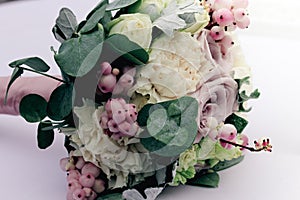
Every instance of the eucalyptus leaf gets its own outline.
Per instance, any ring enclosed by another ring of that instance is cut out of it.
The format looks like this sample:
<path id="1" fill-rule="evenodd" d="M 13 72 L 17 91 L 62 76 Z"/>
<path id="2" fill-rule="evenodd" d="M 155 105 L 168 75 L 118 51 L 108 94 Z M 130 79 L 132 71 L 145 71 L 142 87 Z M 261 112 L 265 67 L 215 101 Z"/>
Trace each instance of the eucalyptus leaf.
<path id="1" fill-rule="evenodd" d="M 134 64 L 138 65 L 142 65 L 146 63 L 149 59 L 149 54 L 140 46 L 134 42 L 130 41 L 125 35 L 119 34 L 114 34 L 110 36 L 109 36 L 106 41 L 114 50 L 126 59 L 130 61 Z"/>
<path id="2" fill-rule="evenodd" d="M 115 10 L 119 9 L 124 8 L 133 4 L 139 0 L 115 0 L 107 6 L 106 10 L 109 11 Z"/>
<path id="3" fill-rule="evenodd" d="M 114 194 L 109 194 L 102 196 L 99 197 L 95 200 L 123 200 L 122 195 L 121 193 L 112 193 Z"/>
<path id="4" fill-rule="evenodd" d="M 96 26 L 103 17 L 104 17 L 107 4 L 107 2 L 106 1 L 102 1 L 87 17 L 87 20 L 84 26 L 80 29 L 80 33 L 85 33 L 90 31 L 94 28 L 96 27 Z"/>
<path id="5" fill-rule="evenodd" d="M 154 104 L 149 104 L 143 107 L 138 114 L 138 118 L 137 121 L 140 126 L 146 125 L 146 130 L 142 136 L 141 142 L 145 148 L 152 152 L 161 156 L 177 156 L 191 146 L 197 134 L 197 124 L 195 119 L 197 118 L 198 103 L 194 98 L 190 97 L 183 97 L 176 100 Z"/>
<path id="6" fill-rule="evenodd" d="M 59 13 L 59 15 L 57 19 L 56 18 L 56 23 L 53 29 L 53 32 L 56 38 L 60 41 L 61 41 L 60 38 L 64 39 L 65 40 L 71 38 L 76 29 L 77 24 L 77 20 L 75 15 L 74 14 L 70 9 L 66 8 L 62 8 Z"/>
<path id="7" fill-rule="evenodd" d="M 83 76 L 89 72 L 96 64 L 101 54 L 102 50 L 104 35 L 103 27 L 98 24 L 98 30 L 94 32 L 87 34 L 82 34 L 77 38 L 72 38 L 63 42 L 59 49 L 58 53 L 54 56 L 57 63 L 61 69 L 63 71 L 67 74 L 74 77 L 79 77 Z"/>
<path id="8" fill-rule="evenodd" d="M 189 180 L 187 184 L 197 186 L 214 187 L 212 188 L 218 187 L 219 181 L 219 175 L 215 172 L 210 172 L 203 174 L 201 173 L 197 175 L 193 179 Z"/>
<path id="9" fill-rule="evenodd" d="M 16 67 L 23 65 L 26 65 L 35 70 L 41 72 L 47 72 L 50 68 L 41 58 L 37 57 L 28 57 L 30 58 L 26 58 L 14 61 L 9 64 L 9 66 L 13 68 Z"/>
<path id="10" fill-rule="evenodd" d="M 242 132 L 247 125 L 248 123 L 248 121 L 241 117 L 233 113 L 234 114 L 232 114 L 226 118 L 225 123 L 231 124 L 234 125 L 237 130 L 238 133 L 242 133 Z"/>
<path id="11" fill-rule="evenodd" d="M 6 104 L 8 96 L 8 93 L 11 86 L 16 80 L 18 78 L 23 74 L 24 70 L 21 68 L 17 67 L 15 68 L 14 68 L 13 72 L 10 78 L 10 80 L 7 87 L 4 101 L 4 104 Z"/>
<path id="12" fill-rule="evenodd" d="M 34 123 L 35 122 L 39 122 L 44 119 L 47 115 L 47 102 L 42 96 L 35 94 L 30 94 L 26 96 L 22 98 L 22 99 L 19 106 L 20 115 L 28 122 Z"/>
<path id="13" fill-rule="evenodd" d="M 50 97 L 47 107 L 47 112 L 49 117 L 54 120 L 58 121 L 62 120 L 70 114 L 72 110 L 73 102 L 73 95 L 74 91 L 73 90 L 73 85 L 69 84 L 62 84 L 53 91 Z"/>
<path id="14" fill-rule="evenodd" d="M 41 149 L 45 149 L 49 147 L 53 142 L 54 140 L 54 131 L 52 130 L 43 130 L 44 128 L 49 126 L 49 122 L 51 121 L 46 121 L 47 123 L 40 122 L 39 126 L 38 127 L 38 132 L 37 137 L 38 147 Z"/>
<path id="15" fill-rule="evenodd" d="M 231 167 L 241 162 L 244 158 L 244 156 L 240 156 L 240 157 L 229 160 L 225 160 L 220 162 L 212 168 L 214 169 L 212 170 L 219 171 L 220 171 Z"/>

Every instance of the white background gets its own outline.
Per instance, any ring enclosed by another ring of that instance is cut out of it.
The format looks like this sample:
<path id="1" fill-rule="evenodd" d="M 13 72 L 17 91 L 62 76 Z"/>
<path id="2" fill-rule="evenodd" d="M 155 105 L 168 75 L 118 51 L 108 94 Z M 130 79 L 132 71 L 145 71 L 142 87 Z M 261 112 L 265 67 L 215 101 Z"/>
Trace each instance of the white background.
<path id="1" fill-rule="evenodd" d="M 185 186 L 174 188 L 168 188 L 158 199 L 163 200 L 202 199 L 260 200 L 267 199 L 277 200 L 281 199 L 298 200 L 300 195 L 300 110 L 299 97 L 300 77 L 299 73 L 300 21 L 299 13 L 300 3 L 294 0 L 250 0 L 250 8 L 251 25 L 249 29 L 244 31 L 239 31 L 239 38 L 248 63 L 252 68 L 254 83 L 254 87 L 259 88 L 262 94 L 260 100 L 252 101 L 253 109 L 249 116 L 250 123 L 246 130 L 247 134 L 253 139 L 263 136 L 270 136 L 274 147 L 273 153 L 247 153 L 245 160 L 238 165 L 220 173 L 221 177 L 219 188 L 213 189 Z M 65 174 L 60 171 L 58 163 L 60 158 L 67 155 L 63 147 L 63 137 L 58 134 L 53 146 L 43 152 L 36 147 L 36 124 L 27 124 L 21 117 L 7 116 L 0 116 L 0 193 L 1 199 L 10 200 L 63 200 L 66 193 L 66 187 Z M 12 72 L 7 65 L 10 61 L 29 56 L 41 56 L 49 63 L 54 66 L 50 45 L 58 48 L 58 44 L 52 36 L 51 29 L 61 7 L 66 6 L 72 9 L 80 21 L 84 18 L 87 12 L 97 4 L 96 0 L 43 0 L 38 1 L 23 1 L 4 4 L 0 4 L 0 76 L 8 75 Z M 51 73 L 57 73 L 56 69 Z"/>

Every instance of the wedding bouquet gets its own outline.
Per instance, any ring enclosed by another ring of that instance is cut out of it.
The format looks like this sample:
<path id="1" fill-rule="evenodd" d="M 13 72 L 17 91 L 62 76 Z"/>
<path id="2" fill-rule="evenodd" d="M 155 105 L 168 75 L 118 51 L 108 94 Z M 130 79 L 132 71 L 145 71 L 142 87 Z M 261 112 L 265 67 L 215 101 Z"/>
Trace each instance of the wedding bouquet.
<path id="1" fill-rule="evenodd" d="M 22 99 L 19 109 L 22 116 L 29 122 L 39 122 L 37 137 L 39 147 L 45 149 L 53 143 L 55 133 L 65 134 L 65 145 L 69 156 L 60 160 L 61 169 L 67 172 L 67 200 L 119 199 L 134 200 L 154 200 L 166 186 L 174 186 L 185 184 L 212 187 L 217 187 L 219 179 L 217 172 L 232 166 L 243 160 L 243 150 L 258 151 L 272 151 L 269 139 L 256 140 L 254 148 L 248 146 L 248 137 L 242 132 L 248 123 L 243 113 L 251 111 L 246 108 L 245 102 L 259 97 L 258 89 L 251 92 L 250 70 L 245 62 L 233 30 L 247 28 L 249 24 L 247 9 L 248 0 L 117 0 L 110 2 L 102 0 L 87 16 L 80 24 L 70 9 L 62 8 L 52 30 L 55 37 L 61 44 L 59 49 L 51 48 L 56 62 L 61 72 L 61 76 L 53 76 L 46 73 L 50 68 L 40 57 L 31 57 L 15 61 L 9 64 L 14 70 L 6 92 L 24 71 L 31 71 L 57 80 L 60 84 L 52 93 L 48 101 L 38 94 L 29 94 Z"/>

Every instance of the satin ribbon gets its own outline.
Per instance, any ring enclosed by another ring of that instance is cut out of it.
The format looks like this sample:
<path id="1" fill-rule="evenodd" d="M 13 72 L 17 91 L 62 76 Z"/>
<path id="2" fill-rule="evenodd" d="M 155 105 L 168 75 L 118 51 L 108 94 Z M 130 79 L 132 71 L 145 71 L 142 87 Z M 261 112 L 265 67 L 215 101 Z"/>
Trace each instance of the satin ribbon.
<path id="1" fill-rule="evenodd" d="M 21 99 L 25 96 L 29 94 L 37 94 L 43 97 L 48 101 L 53 90 L 61 84 L 61 82 L 59 82 L 53 79 L 45 77 L 21 77 L 16 80 L 11 87 L 9 91 L 7 100 L 6 104 L 4 104 L 4 100 L 7 86 L 10 79 L 10 77 L 0 77 L 0 114 L 19 115 L 19 106 Z"/>

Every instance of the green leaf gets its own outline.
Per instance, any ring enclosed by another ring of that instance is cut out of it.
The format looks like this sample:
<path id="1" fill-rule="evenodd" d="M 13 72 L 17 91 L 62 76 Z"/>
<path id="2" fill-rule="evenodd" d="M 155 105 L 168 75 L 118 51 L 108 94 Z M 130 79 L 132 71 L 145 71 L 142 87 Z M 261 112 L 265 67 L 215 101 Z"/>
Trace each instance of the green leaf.
<path id="1" fill-rule="evenodd" d="M 8 96 L 8 93 L 11 86 L 17 78 L 18 78 L 23 74 L 24 70 L 21 68 L 17 67 L 15 68 L 14 69 L 12 75 L 11 74 L 10 80 L 7 87 L 4 101 L 4 104 L 6 104 Z"/>
<path id="2" fill-rule="evenodd" d="M 218 163 L 218 164 L 213 167 L 213 170 L 218 171 L 220 171 L 226 169 L 235 165 L 241 162 L 244 158 L 244 156 L 240 156 L 240 157 L 232 159 L 233 160 L 225 160 Z"/>
<path id="3" fill-rule="evenodd" d="M 56 20 L 56 24 L 52 30 L 56 38 L 61 42 L 63 41 L 61 39 L 65 40 L 71 38 L 76 29 L 77 24 L 77 20 L 76 17 L 70 9 L 66 8 L 62 8 L 59 13 L 59 15 L 57 19 Z"/>
<path id="4" fill-rule="evenodd" d="M 140 126 L 146 126 L 146 130 L 142 136 L 141 141 L 145 148 L 152 152 L 161 156 L 177 156 L 191 146 L 197 134 L 197 124 L 195 120 L 197 118 L 198 110 L 198 103 L 194 98 L 190 97 L 183 97 L 176 100 L 154 104 L 149 104 L 143 107 L 139 113 L 137 121 Z"/>
<path id="5" fill-rule="evenodd" d="M 238 133 L 242 133 L 242 132 L 247 125 L 248 123 L 248 121 L 241 117 L 233 113 L 234 114 L 232 114 L 226 118 L 225 123 L 228 123 L 234 125 L 236 128 Z"/>
<path id="6" fill-rule="evenodd" d="M 46 121 L 47 123 L 40 122 L 39 126 L 38 127 L 38 132 L 37 136 L 38 146 L 40 149 L 45 149 L 49 147 L 53 142 L 54 140 L 54 131 L 52 130 L 42 130 L 46 127 L 49 126 L 49 122 L 51 121 Z"/>
<path id="7" fill-rule="evenodd" d="M 149 54 L 140 46 L 134 42 L 130 41 L 125 35 L 119 34 L 114 34 L 110 36 L 109 36 L 106 41 L 114 50 L 126 59 L 137 65 L 142 65 L 146 63 L 149 59 Z"/>
<path id="8" fill-rule="evenodd" d="M 196 175 L 194 179 L 189 180 L 187 184 L 197 186 L 214 187 L 212 188 L 218 187 L 219 181 L 219 175 L 215 172 L 208 172 L 208 173 Z"/>
<path id="9" fill-rule="evenodd" d="M 107 4 L 107 2 L 105 1 L 101 1 L 93 11 L 87 16 L 87 20 L 84 26 L 80 29 L 80 33 L 85 33 L 90 31 L 94 28 L 95 28 L 99 21 L 104 17 Z"/>
<path id="10" fill-rule="evenodd" d="M 72 110 L 73 102 L 73 85 L 69 84 L 62 84 L 53 91 L 50 97 L 47 108 L 47 112 L 49 117 L 54 120 L 58 121 L 62 120 L 69 115 Z"/>
<path id="11" fill-rule="evenodd" d="M 35 123 L 33 122 L 39 122 L 44 119 L 47 115 L 47 102 L 42 96 L 35 94 L 30 94 L 26 96 L 22 98 L 22 99 L 19 106 L 20 114 L 27 122 Z"/>
<path id="12" fill-rule="evenodd" d="M 102 196 L 99 197 L 95 200 L 123 200 L 122 195 L 121 193 L 112 193 L 114 194 L 109 194 Z"/>
<path id="13" fill-rule="evenodd" d="M 35 70 L 41 72 L 47 72 L 50 68 L 41 58 L 35 57 L 28 57 L 30 58 L 26 58 L 14 61 L 9 64 L 9 66 L 13 68 L 22 65 L 26 65 Z"/>
<path id="14" fill-rule="evenodd" d="M 115 10 L 127 7 L 128 6 L 133 4 L 139 0 L 116 0 L 114 1 L 107 6 L 106 10 L 108 11 Z"/>
<path id="15" fill-rule="evenodd" d="M 72 38 L 63 42 L 59 49 L 58 54 L 55 55 L 55 59 L 60 68 L 67 74 L 74 77 L 79 77 L 83 76 L 89 72 L 96 64 L 101 54 L 102 50 L 104 35 L 103 27 L 100 24 L 97 31 L 87 34 L 83 34 L 76 38 Z"/>

